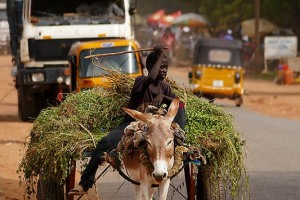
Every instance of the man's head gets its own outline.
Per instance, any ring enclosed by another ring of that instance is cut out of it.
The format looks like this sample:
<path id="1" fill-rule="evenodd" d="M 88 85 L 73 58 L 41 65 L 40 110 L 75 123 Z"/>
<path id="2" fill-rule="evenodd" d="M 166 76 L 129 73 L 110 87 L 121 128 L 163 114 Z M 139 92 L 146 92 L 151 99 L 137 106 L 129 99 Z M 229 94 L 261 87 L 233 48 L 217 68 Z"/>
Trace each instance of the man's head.
<path id="1" fill-rule="evenodd" d="M 146 62 L 146 67 L 148 72 L 150 72 L 151 71 L 153 67 L 156 63 L 159 57 L 155 52 L 151 52 L 147 57 Z M 158 78 L 159 79 L 163 80 L 166 77 L 168 68 L 168 60 L 166 56 L 164 54 L 164 57 L 160 65 L 160 68 Z"/>

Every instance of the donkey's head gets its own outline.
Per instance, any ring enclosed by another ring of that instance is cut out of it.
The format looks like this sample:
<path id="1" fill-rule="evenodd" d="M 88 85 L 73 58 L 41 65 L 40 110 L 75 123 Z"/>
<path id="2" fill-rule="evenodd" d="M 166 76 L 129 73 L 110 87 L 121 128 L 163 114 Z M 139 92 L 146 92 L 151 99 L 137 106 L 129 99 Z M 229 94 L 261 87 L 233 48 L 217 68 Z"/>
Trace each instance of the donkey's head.
<path id="1" fill-rule="evenodd" d="M 154 168 L 152 175 L 158 183 L 162 181 L 168 177 L 168 170 L 173 166 L 174 158 L 174 137 L 173 133 L 171 129 L 171 124 L 174 118 L 177 113 L 179 105 L 179 99 L 175 98 L 171 104 L 168 111 L 166 115 L 164 116 L 155 117 L 148 114 L 126 108 L 124 108 L 124 111 L 137 120 L 139 120 L 144 123 L 148 125 L 148 130 L 146 135 L 147 149 L 148 154 L 151 162 Z"/>

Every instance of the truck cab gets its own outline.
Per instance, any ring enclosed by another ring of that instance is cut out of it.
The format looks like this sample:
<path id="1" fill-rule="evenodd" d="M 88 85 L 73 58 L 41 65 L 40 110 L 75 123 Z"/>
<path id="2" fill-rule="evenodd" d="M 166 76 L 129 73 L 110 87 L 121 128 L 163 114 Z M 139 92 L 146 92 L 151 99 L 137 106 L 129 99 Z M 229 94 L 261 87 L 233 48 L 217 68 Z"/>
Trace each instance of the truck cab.
<path id="1" fill-rule="evenodd" d="M 69 92 L 68 78 L 64 73 L 68 66 L 68 53 L 73 43 L 115 38 L 128 39 L 134 39 L 134 34 L 133 27 L 131 18 L 134 13 L 134 5 L 130 3 L 130 0 L 78 0 L 74 1 L 64 0 L 7 0 L 7 13 L 12 41 L 11 43 L 14 68 L 12 73 L 15 78 L 15 85 L 18 92 L 18 109 L 21 120 L 26 121 L 32 121 L 38 116 L 40 111 L 48 106 L 55 105 L 59 103 L 58 97 L 60 93 Z"/>
<path id="2" fill-rule="evenodd" d="M 78 92 L 82 90 L 89 89 L 100 86 L 107 88 L 111 87 L 108 79 L 104 76 L 111 70 L 115 70 L 128 75 L 135 77 L 139 76 L 143 74 L 143 63 L 140 55 L 138 52 L 130 53 L 124 53 L 117 55 L 113 55 L 122 52 L 131 52 L 135 51 L 139 49 L 139 44 L 135 40 L 121 39 L 105 39 L 96 41 L 82 42 L 74 43 L 71 48 L 69 54 L 68 58 L 69 62 L 69 67 L 66 71 L 66 76 L 68 76 L 70 81 L 68 81 L 69 89 L 70 92 L 74 91 Z M 99 55 L 106 55 L 108 54 L 113 54 L 108 56 L 96 56 Z"/>

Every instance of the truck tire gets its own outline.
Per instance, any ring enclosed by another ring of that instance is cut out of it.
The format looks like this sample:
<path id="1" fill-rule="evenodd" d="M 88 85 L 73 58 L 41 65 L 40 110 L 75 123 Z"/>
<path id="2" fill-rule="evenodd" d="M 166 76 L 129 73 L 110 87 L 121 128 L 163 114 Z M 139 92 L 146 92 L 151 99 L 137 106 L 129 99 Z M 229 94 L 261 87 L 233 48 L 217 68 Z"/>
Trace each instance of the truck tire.
<path id="1" fill-rule="evenodd" d="M 32 121 L 37 117 L 36 113 L 36 109 L 34 100 L 33 95 L 31 95 L 28 88 L 26 87 L 21 87 L 19 88 L 18 89 L 18 114 L 22 121 Z"/>
<path id="2" fill-rule="evenodd" d="M 64 191 L 63 186 L 59 185 L 59 184 L 54 182 L 50 183 L 44 181 L 41 174 L 40 173 L 39 178 L 37 184 L 37 192 L 36 196 L 37 200 L 64 200 Z"/>
<path id="3" fill-rule="evenodd" d="M 197 200 L 228 200 L 226 190 L 223 179 L 219 177 L 214 178 L 216 179 L 211 179 L 212 169 L 211 167 L 203 166 L 199 168 L 197 180 Z"/>
<path id="4" fill-rule="evenodd" d="M 56 95 L 55 94 L 57 93 L 55 89 L 47 90 L 49 91 L 37 92 L 32 92 L 32 89 L 28 86 L 22 86 L 18 88 L 18 107 L 19 117 L 20 117 L 22 121 L 34 121 L 38 116 L 41 111 L 51 105 L 56 105 L 55 102 Z"/>

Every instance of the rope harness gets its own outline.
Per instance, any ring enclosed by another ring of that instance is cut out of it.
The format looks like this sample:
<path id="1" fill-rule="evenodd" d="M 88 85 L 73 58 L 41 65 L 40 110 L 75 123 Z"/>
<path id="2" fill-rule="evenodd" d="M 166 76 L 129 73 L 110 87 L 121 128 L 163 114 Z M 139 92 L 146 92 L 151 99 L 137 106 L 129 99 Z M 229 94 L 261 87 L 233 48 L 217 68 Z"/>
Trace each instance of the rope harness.
<path id="1" fill-rule="evenodd" d="M 147 167 L 148 174 L 152 173 L 154 169 L 146 149 L 147 144 L 144 139 L 146 134 L 148 130 L 148 126 L 143 123 L 139 121 L 134 121 L 127 126 L 124 130 L 124 133 L 122 138 L 115 149 L 108 153 L 104 153 L 105 160 L 126 180 L 136 185 L 140 185 L 140 183 L 131 179 L 130 177 L 123 172 L 124 166 L 122 160 L 122 152 L 132 156 L 138 154 L 140 163 Z M 171 130 L 173 131 L 175 148 L 174 153 L 174 163 L 171 169 L 168 170 L 168 178 L 174 178 L 183 169 L 185 165 L 191 162 L 195 164 L 200 165 L 202 161 L 206 165 L 206 161 L 198 148 L 189 146 L 185 144 L 185 132 L 180 128 L 178 124 L 173 122 L 171 126 Z M 165 109 L 159 109 L 153 106 L 148 106 L 145 111 L 145 112 L 154 116 L 155 117 L 163 116 L 167 113 Z M 157 184 L 153 184 L 152 187 L 157 187 Z"/>

